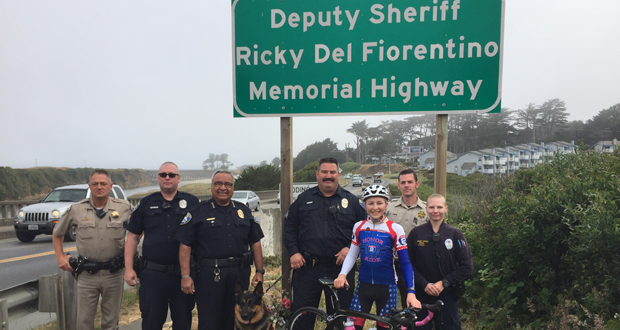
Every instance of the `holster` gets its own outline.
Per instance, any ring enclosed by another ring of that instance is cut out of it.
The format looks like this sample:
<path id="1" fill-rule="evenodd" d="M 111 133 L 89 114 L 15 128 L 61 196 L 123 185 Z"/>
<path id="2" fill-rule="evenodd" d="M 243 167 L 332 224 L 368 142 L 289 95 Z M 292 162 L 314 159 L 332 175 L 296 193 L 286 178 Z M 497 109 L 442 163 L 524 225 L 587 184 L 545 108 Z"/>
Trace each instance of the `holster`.
<path id="1" fill-rule="evenodd" d="M 459 282 L 461 283 L 457 283 L 453 288 L 452 286 L 452 297 L 457 301 L 463 296 L 466 288 L 465 282 Z"/>
<path id="2" fill-rule="evenodd" d="M 140 257 L 137 253 L 134 255 L 133 262 L 133 268 L 138 278 L 141 272 L 145 267 L 145 260 L 141 255 Z"/>
<path id="3" fill-rule="evenodd" d="M 190 256 L 190 276 L 195 282 L 197 278 L 197 276 L 200 272 L 201 265 L 200 264 L 198 261 L 198 260 L 193 254 L 191 255 Z"/>
<path id="4" fill-rule="evenodd" d="M 109 269 L 110 273 L 114 273 L 124 268 L 124 253 L 122 253 L 108 261 L 109 263 Z"/>
<path id="5" fill-rule="evenodd" d="M 78 256 L 78 258 L 71 257 L 69 260 L 69 263 L 72 268 L 73 269 L 72 274 L 75 280 L 77 280 L 79 275 L 84 269 L 84 264 L 85 260 L 82 256 Z"/>
<path id="6" fill-rule="evenodd" d="M 241 263 L 240 264 L 240 270 L 242 270 L 249 267 L 253 264 L 253 250 L 251 250 L 243 254 Z"/>

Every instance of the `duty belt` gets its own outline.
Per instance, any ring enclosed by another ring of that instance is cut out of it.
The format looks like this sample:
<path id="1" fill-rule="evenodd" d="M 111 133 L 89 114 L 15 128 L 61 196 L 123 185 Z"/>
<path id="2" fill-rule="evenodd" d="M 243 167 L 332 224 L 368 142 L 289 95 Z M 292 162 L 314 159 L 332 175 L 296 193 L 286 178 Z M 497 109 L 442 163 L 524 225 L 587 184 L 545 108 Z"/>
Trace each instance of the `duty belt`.
<path id="1" fill-rule="evenodd" d="M 319 256 L 306 252 L 302 252 L 302 256 L 306 261 L 306 263 L 312 266 L 322 264 L 336 265 L 337 258 L 333 256 Z"/>
<path id="2" fill-rule="evenodd" d="M 157 271 L 165 273 L 172 274 L 180 275 L 181 271 L 180 270 L 180 266 L 178 265 L 165 265 L 159 264 L 146 260 L 145 261 L 145 268 L 148 268 Z"/>
<path id="3" fill-rule="evenodd" d="M 200 264 L 201 266 L 222 267 L 233 267 L 240 266 L 242 262 L 243 258 L 241 257 L 229 257 L 231 258 L 221 259 L 202 259 L 200 260 Z"/>

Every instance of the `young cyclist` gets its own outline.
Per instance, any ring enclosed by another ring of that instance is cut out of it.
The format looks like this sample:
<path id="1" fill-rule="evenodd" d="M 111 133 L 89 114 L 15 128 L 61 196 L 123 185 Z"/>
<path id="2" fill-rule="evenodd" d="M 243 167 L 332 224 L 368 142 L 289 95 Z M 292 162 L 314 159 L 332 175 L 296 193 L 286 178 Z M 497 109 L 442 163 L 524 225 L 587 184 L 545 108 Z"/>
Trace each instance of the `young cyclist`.
<path id="1" fill-rule="evenodd" d="M 398 255 L 408 291 L 406 299 L 408 307 L 422 308 L 416 297 L 414 289 L 414 275 L 408 255 L 406 237 L 404 230 L 400 225 L 392 222 L 385 215 L 389 194 L 385 187 L 378 185 L 373 185 L 364 189 L 362 197 L 368 214 L 368 219 L 357 222 L 354 227 L 351 247 L 345 259 L 339 276 L 334 282 L 335 288 L 340 288 L 347 284 L 346 276 L 353 267 L 359 254 L 361 261 L 359 271 L 358 284 L 349 309 L 369 313 L 374 302 L 379 315 L 389 315 L 390 309 L 397 307 L 398 291 L 394 266 L 394 250 Z M 362 330 L 366 319 L 359 318 L 354 320 L 356 330 Z M 377 328 L 382 329 L 387 329 L 387 325 L 378 323 Z"/>

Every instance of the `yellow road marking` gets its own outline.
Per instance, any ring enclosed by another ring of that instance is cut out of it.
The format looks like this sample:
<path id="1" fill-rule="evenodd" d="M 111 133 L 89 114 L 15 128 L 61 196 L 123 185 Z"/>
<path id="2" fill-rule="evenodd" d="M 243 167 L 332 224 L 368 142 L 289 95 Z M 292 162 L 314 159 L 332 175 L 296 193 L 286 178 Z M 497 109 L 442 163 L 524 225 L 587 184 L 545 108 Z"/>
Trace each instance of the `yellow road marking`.
<path id="1" fill-rule="evenodd" d="M 6 259 L 0 260 L 0 264 L 5 263 L 33 258 L 38 257 L 50 255 L 52 255 L 56 252 L 52 251 L 47 251 L 49 252 L 46 252 L 35 254 L 17 257 Z M 72 248 L 67 248 L 63 250 L 65 252 L 76 251 L 76 247 L 70 247 Z"/>

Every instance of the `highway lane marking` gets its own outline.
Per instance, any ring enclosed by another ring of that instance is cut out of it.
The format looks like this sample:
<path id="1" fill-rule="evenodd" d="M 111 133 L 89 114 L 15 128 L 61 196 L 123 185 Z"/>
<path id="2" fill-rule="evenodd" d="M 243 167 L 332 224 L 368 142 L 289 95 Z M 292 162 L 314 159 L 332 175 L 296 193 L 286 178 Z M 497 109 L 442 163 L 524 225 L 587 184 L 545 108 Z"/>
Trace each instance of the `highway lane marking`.
<path id="1" fill-rule="evenodd" d="M 35 254 L 17 257 L 6 259 L 0 260 L 0 264 L 5 263 L 33 258 L 50 255 L 52 255 L 56 252 L 52 251 L 47 251 L 49 252 L 46 252 Z M 76 251 L 76 247 L 72 247 L 62 250 L 65 252 Z"/>

